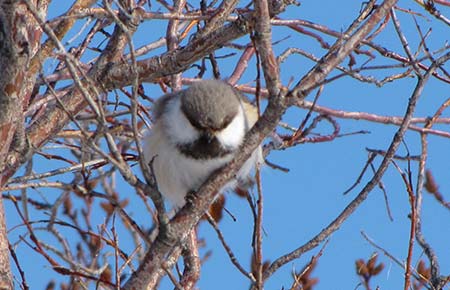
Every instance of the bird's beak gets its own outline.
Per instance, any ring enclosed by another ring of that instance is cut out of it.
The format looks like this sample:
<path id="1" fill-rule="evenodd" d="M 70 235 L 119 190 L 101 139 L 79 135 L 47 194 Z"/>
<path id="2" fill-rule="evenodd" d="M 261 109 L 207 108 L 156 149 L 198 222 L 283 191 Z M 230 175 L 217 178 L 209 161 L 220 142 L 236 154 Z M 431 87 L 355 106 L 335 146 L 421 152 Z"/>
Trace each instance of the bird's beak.
<path id="1" fill-rule="evenodd" d="M 214 140 L 215 136 L 214 132 L 212 130 L 208 130 L 206 131 L 205 131 L 204 135 L 208 143 L 210 143 Z"/>

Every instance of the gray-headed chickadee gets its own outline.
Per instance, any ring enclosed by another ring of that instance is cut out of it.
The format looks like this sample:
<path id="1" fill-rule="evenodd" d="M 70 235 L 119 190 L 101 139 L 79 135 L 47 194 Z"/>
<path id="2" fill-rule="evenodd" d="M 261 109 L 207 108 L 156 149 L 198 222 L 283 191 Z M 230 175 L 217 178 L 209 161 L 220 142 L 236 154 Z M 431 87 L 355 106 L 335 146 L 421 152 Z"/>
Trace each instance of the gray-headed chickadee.
<path id="1" fill-rule="evenodd" d="M 245 133 L 253 126 L 257 119 L 256 108 L 245 101 L 240 93 L 228 84 L 222 81 L 214 80 L 202 80 L 181 91 L 164 95 L 154 104 L 153 114 L 154 122 L 150 132 L 145 138 L 144 149 L 146 163 L 153 159 L 153 170 L 159 190 L 165 197 L 171 201 L 174 207 L 179 208 L 185 204 L 185 198 L 188 192 L 197 190 L 200 185 L 208 178 L 210 174 L 230 161 L 235 155 L 244 138 Z M 259 146 L 238 172 L 236 179 L 231 181 L 222 190 L 231 188 L 241 181 L 246 181 L 251 170 L 257 163 L 262 163 L 262 150 Z"/>

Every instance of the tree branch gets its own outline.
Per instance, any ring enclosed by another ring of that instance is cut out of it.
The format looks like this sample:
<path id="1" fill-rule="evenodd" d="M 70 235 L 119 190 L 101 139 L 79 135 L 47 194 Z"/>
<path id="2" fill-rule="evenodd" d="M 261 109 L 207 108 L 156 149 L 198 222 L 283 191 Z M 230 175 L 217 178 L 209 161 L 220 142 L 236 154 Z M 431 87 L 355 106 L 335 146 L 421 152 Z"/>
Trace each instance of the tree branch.
<path id="1" fill-rule="evenodd" d="M 378 169 L 372 178 L 361 191 L 358 195 L 341 213 L 341 214 L 317 235 L 305 244 L 293 251 L 279 258 L 271 264 L 264 274 L 265 278 L 269 277 L 279 268 L 289 262 L 300 257 L 304 253 L 310 250 L 318 245 L 338 229 L 342 224 L 357 208 L 367 197 L 370 192 L 379 182 L 387 168 L 399 145 L 403 139 L 403 137 L 410 123 L 417 101 L 420 96 L 425 85 L 429 78 L 438 67 L 450 59 L 450 53 L 447 54 L 439 58 L 430 66 L 430 70 L 426 72 L 423 77 L 420 77 L 414 91 L 411 96 L 408 105 L 402 124 L 394 136 L 392 141 Z"/>

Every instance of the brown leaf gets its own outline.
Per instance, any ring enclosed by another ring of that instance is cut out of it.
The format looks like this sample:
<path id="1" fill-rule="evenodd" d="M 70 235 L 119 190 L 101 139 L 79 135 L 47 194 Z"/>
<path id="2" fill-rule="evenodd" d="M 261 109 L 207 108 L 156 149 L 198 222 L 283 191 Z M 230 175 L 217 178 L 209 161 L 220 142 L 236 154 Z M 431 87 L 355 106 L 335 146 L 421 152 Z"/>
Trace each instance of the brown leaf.
<path id="1" fill-rule="evenodd" d="M 71 196 L 67 196 L 63 203 L 63 210 L 64 214 L 68 215 L 72 215 L 71 214 L 73 207 L 72 201 L 70 197 Z"/>
<path id="2" fill-rule="evenodd" d="M 86 189 L 89 191 L 93 190 L 96 186 L 98 183 L 100 179 L 93 179 L 95 180 L 90 180 L 87 182 Z"/>
<path id="3" fill-rule="evenodd" d="M 254 254 L 252 254 L 251 261 L 251 271 L 256 278 L 257 265 Z M 262 272 L 263 272 L 270 266 L 270 262 L 271 261 L 267 260 L 263 262 L 262 268 Z"/>
<path id="4" fill-rule="evenodd" d="M 101 202 L 100 205 L 104 211 L 105 211 L 108 216 L 112 215 L 114 211 L 114 206 L 109 202 Z"/>
<path id="5" fill-rule="evenodd" d="M 112 276 L 112 272 L 109 266 L 107 267 L 106 267 L 104 271 L 101 273 L 100 278 L 103 281 L 111 282 Z"/>
<path id="6" fill-rule="evenodd" d="M 122 202 L 121 200 L 119 204 L 120 208 L 124 209 L 129 203 L 129 199 L 127 198 L 123 199 Z"/>
<path id="7" fill-rule="evenodd" d="M 366 265 L 365 261 L 362 259 L 358 259 L 355 263 L 356 267 L 356 271 L 358 275 L 366 276 L 370 273 L 369 272 Z"/>
<path id="8" fill-rule="evenodd" d="M 385 264 L 381 263 L 379 265 L 374 268 L 373 268 L 371 272 L 373 276 L 377 275 L 384 269 L 384 265 Z"/>
<path id="9" fill-rule="evenodd" d="M 102 245 L 102 241 L 99 236 L 95 235 L 90 235 L 90 246 L 97 251 L 100 250 L 100 249 Z"/>
<path id="10" fill-rule="evenodd" d="M 225 199 L 224 195 L 220 194 L 217 198 L 211 205 L 209 209 L 209 212 L 212 218 L 217 222 L 218 222 L 222 219 L 223 215 L 223 211 L 225 203 Z"/>
<path id="11" fill-rule="evenodd" d="M 424 185 L 426 190 L 430 193 L 437 193 L 439 189 L 438 185 L 437 185 L 433 176 L 430 170 L 426 170 L 425 176 L 426 178 L 425 184 Z"/>
<path id="12" fill-rule="evenodd" d="M 427 282 L 428 282 L 431 277 L 431 273 L 430 268 L 426 267 L 425 262 L 422 260 L 420 260 L 418 265 L 417 267 L 417 271 L 420 275 L 421 281 L 426 283 Z"/>
<path id="13" fill-rule="evenodd" d="M 315 285 L 320 281 L 318 280 L 320 279 L 311 277 L 311 275 L 317 265 L 318 259 L 313 258 L 311 262 L 305 265 L 302 270 L 298 271 L 298 272 L 293 274 L 294 276 L 294 282 L 291 288 L 291 290 L 312 290 L 314 285 Z"/>
<path id="14" fill-rule="evenodd" d="M 246 190 L 240 187 L 236 187 L 234 191 L 239 197 L 246 198 L 249 194 L 248 190 Z"/>
<path id="15" fill-rule="evenodd" d="M 374 268 L 375 268 L 377 259 L 378 256 L 376 255 L 372 255 L 374 256 L 371 256 L 367 263 L 367 267 L 370 273 L 371 273 Z"/>
<path id="16" fill-rule="evenodd" d="M 54 290 L 56 285 L 54 281 L 52 281 L 54 280 L 50 281 L 47 285 L 45 289 L 48 290 Z"/>

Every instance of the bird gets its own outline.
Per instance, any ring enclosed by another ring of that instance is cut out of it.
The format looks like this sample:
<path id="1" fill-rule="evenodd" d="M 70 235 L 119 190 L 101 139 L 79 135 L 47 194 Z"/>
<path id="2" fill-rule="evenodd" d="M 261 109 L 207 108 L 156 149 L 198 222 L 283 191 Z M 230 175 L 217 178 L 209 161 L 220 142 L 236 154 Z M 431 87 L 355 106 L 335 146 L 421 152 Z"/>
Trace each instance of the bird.
<path id="1" fill-rule="evenodd" d="M 241 93 L 223 80 L 201 80 L 195 82 L 185 89 L 164 95 L 155 102 L 152 109 L 153 123 L 151 128 L 144 138 L 143 152 L 145 160 L 151 167 L 158 189 L 165 198 L 170 201 L 175 210 L 181 208 L 186 202 L 186 196 L 192 192 L 196 192 L 211 174 L 231 161 L 237 153 L 239 148 L 243 143 L 245 135 L 257 121 L 258 117 L 257 109 L 245 99 Z M 259 145 L 239 170 L 235 177 L 219 191 L 223 192 L 232 189 L 238 185 L 247 185 L 252 184 L 250 174 L 253 168 L 263 163 L 262 149 Z"/>

